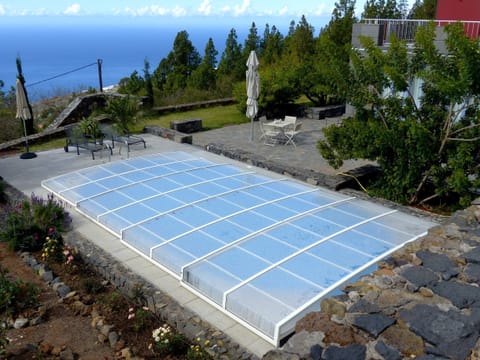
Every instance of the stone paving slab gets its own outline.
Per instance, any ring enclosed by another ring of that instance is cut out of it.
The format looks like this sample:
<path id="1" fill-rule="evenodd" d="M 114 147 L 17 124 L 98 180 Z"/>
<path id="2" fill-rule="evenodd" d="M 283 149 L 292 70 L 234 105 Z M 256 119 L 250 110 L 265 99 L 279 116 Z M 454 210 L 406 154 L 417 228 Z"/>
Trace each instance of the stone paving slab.
<path id="1" fill-rule="evenodd" d="M 301 132 L 295 139 L 296 146 L 278 144 L 274 146 L 265 145 L 260 138 L 261 134 L 259 122 L 254 122 L 254 138 L 252 142 L 251 137 L 251 123 L 245 124 L 226 126 L 222 128 L 203 132 L 193 133 L 192 144 L 200 147 L 205 148 L 210 144 L 219 144 L 228 149 L 248 151 L 254 154 L 260 155 L 269 161 L 273 161 L 284 166 L 294 166 L 306 170 L 310 170 L 324 174 L 334 176 L 339 173 L 341 173 L 372 163 L 368 161 L 352 160 L 345 161 L 343 166 L 337 170 L 333 169 L 321 156 L 316 147 L 318 141 L 324 138 L 323 131 L 324 127 L 338 124 L 342 121 L 343 117 L 336 117 L 319 120 L 304 118 L 298 118 L 302 123 L 302 128 Z"/>

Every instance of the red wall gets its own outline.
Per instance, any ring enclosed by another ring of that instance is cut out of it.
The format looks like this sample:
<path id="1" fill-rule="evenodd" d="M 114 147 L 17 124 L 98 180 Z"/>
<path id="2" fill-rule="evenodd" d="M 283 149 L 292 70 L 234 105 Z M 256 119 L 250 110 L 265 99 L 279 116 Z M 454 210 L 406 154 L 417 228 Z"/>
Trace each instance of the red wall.
<path id="1" fill-rule="evenodd" d="M 480 21 L 480 0 L 437 0 L 437 9 L 436 20 L 453 20 L 476 21 Z"/>

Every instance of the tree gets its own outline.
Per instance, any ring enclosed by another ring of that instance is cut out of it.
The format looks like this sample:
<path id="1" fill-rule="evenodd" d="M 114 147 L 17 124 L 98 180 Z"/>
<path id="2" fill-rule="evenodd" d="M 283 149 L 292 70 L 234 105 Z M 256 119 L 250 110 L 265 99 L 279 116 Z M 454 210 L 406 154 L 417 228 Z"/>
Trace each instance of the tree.
<path id="1" fill-rule="evenodd" d="M 189 77 L 198 66 L 200 63 L 200 56 L 190 40 L 187 31 L 183 30 L 183 31 L 178 32 L 174 40 L 173 48 L 166 58 L 162 59 L 155 72 L 156 83 L 158 84 L 161 89 L 170 93 L 176 93 L 185 89 Z"/>
<path id="2" fill-rule="evenodd" d="M 144 79 L 139 75 L 137 70 L 134 70 L 130 76 L 131 77 L 126 77 L 121 79 L 119 82 L 119 87 L 118 92 L 124 94 L 130 94 L 134 95 L 139 94 L 142 89 L 144 89 L 145 83 Z"/>
<path id="3" fill-rule="evenodd" d="M 218 52 L 215 48 L 212 38 L 209 38 L 205 48 L 205 53 L 202 61 L 198 68 L 193 72 L 189 82 L 191 86 L 197 89 L 204 90 L 212 90 L 215 88 L 216 76 L 216 65 L 217 61 L 216 59 Z"/>
<path id="4" fill-rule="evenodd" d="M 234 82 L 239 81 L 245 78 L 245 62 L 242 62 L 243 59 L 242 54 L 242 46 L 238 44 L 236 31 L 232 27 L 226 40 L 224 52 L 222 53 L 218 68 L 218 72 L 219 78 L 231 84 Z"/>
<path id="5" fill-rule="evenodd" d="M 144 70 L 143 68 L 144 76 L 144 85 L 146 96 L 146 102 L 151 106 L 153 105 L 154 99 L 153 86 L 152 77 L 150 71 L 150 65 L 149 61 L 145 58 L 144 61 Z"/>
<path id="6" fill-rule="evenodd" d="M 362 18 L 369 18 L 392 19 L 397 19 L 402 18 L 402 10 L 396 0 L 367 0 L 364 6 L 364 10 L 362 14 Z"/>
<path id="7" fill-rule="evenodd" d="M 413 19 L 435 19 L 436 16 L 437 0 L 416 0 L 412 7 L 408 16 L 408 18 Z"/>
<path id="8" fill-rule="evenodd" d="M 474 196 L 472 189 L 480 188 L 480 103 L 479 44 L 465 36 L 462 25 L 449 26 L 445 29 L 448 35 L 446 42 L 448 55 L 440 53 L 435 44 L 435 28 L 434 23 L 419 29 L 416 38 L 415 52 L 410 55 L 405 43 L 393 39 L 390 48 L 385 52 L 376 46 L 371 39 L 362 39 L 366 54 L 362 54 L 357 51 L 352 54 L 351 69 L 347 76 L 351 89 L 347 98 L 357 109 L 354 116 L 343 121 L 340 126 L 330 127 L 324 131 L 326 139 L 317 143 L 321 153 L 335 169 L 342 165 L 343 160 L 361 158 L 376 161 L 382 170 L 377 186 L 378 194 L 402 203 L 417 204 L 439 199 L 452 201 L 453 205 L 466 207 Z M 415 96 L 411 84 L 419 79 L 423 81 L 421 97 Z"/>
<path id="9" fill-rule="evenodd" d="M 282 54 L 283 48 L 283 35 L 279 32 L 275 26 L 272 26 L 271 31 L 268 22 L 265 27 L 264 34 L 262 39 L 260 43 L 260 53 L 262 64 L 266 66 L 275 62 L 279 60 Z"/>
<path id="10" fill-rule="evenodd" d="M 249 55 L 252 50 L 258 52 L 258 51 L 260 47 L 260 38 L 258 35 L 258 30 L 255 24 L 255 22 L 252 22 L 249 32 L 249 33 L 245 41 L 243 49 L 243 55 L 245 59 L 245 61 L 247 60 Z"/>

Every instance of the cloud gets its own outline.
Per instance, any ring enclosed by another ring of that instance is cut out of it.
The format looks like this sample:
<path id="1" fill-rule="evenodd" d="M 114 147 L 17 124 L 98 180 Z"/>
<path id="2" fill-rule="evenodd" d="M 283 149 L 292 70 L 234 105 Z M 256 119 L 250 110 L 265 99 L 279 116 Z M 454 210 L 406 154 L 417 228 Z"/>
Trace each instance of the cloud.
<path id="1" fill-rule="evenodd" d="M 250 0 L 243 0 L 243 3 L 240 5 L 234 5 L 233 10 L 233 15 L 236 16 L 240 16 L 245 14 L 250 6 Z"/>
<path id="2" fill-rule="evenodd" d="M 210 0 L 203 0 L 198 9 L 197 9 L 200 14 L 206 15 L 210 15 L 211 13 L 212 6 L 211 5 Z"/>
<path id="3" fill-rule="evenodd" d="M 1 3 L 0 6 L 0 16 L 3 15 L 5 15 L 6 12 L 4 7 Z"/>
<path id="4" fill-rule="evenodd" d="M 176 17 L 182 17 L 186 15 L 187 15 L 187 10 L 186 12 L 185 8 L 178 6 L 177 6 L 171 10 L 173 16 Z"/>
<path id="5" fill-rule="evenodd" d="M 66 8 L 63 12 L 64 15 L 75 15 L 79 13 L 81 8 L 79 4 L 77 3 L 75 3 Z"/>
<path id="6" fill-rule="evenodd" d="M 114 15 L 120 15 L 139 16 L 137 17 L 146 16 L 166 16 L 170 15 L 176 17 L 181 17 L 187 15 L 186 10 L 182 7 L 177 6 L 173 8 L 169 8 L 163 7 L 156 5 L 147 6 L 138 8 L 133 8 L 127 7 L 122 10 L 116 10 Z"/>
<path id="7" fill-rule="evenodd" d="M 323 3 L 319 5 L 317 9 L 315 9 L 314 14 L 318 16 L 327 15 L 331 13 L 331 9 L 327 7 L 324 3 Z"/>
<path id="8" fill-rule="evenodd" d="M 287 15 L 288 13 L 288 7 L 286 6 L 282 7 L 278 12 L 278 13 L 280 16 Z"/>

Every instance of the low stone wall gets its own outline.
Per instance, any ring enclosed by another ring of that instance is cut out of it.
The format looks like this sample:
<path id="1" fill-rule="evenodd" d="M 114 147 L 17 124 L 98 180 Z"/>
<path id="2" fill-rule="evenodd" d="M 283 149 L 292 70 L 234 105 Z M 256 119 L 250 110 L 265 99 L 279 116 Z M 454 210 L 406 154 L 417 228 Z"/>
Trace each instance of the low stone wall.
<path id="1" fill-rule="evenodd" d="M 144 126 L 143 132 L 159 136 L 179 143 L 183 143 L 192 144 L 192 136 L 178 131 L 154 125 L 149 126 Z"/>
<path id="2" fill-rule="evenodd" d="M 182 119 L 184 120 L 179 120 L 171 121 L 170 124 L 170 128 L 177 131 L 184 133 L 193 133 L 197 132 L 202 131 L 203 128 L 201 119 Z"/>
<path id="3" fill-rule="evenodd" d="M 427 236 L 407 245 L 379 264 L 379 269 L 374 273 L 346 286 L 343 295 L 324 300 L 321 304 L 321 311 L 309 314 L 297 323 L 295 335 L 291 337 L 281 349 L 267 353 L 263 359 L 287 359 L 291 360 L 308 359 L 347 359 L 351 360 L 376 359 L 480 359 L 480 198 L 468 209 L 456 212 L 447 222 L 430 230 Z"/>

